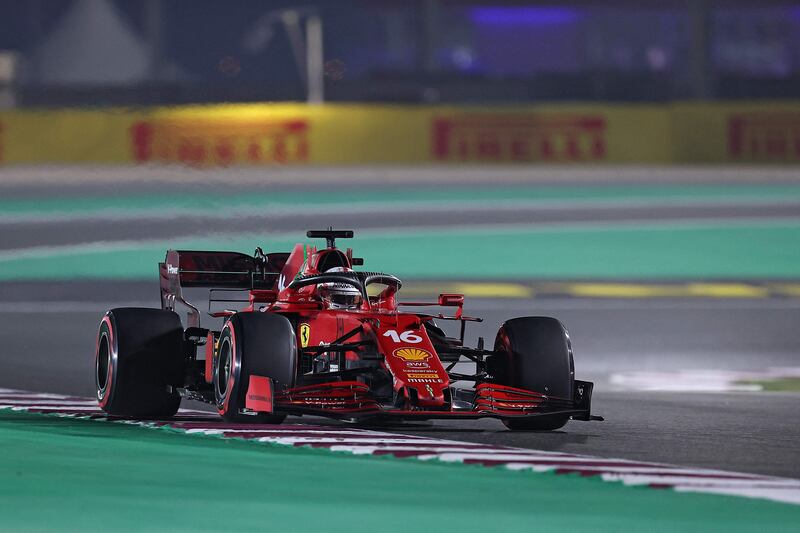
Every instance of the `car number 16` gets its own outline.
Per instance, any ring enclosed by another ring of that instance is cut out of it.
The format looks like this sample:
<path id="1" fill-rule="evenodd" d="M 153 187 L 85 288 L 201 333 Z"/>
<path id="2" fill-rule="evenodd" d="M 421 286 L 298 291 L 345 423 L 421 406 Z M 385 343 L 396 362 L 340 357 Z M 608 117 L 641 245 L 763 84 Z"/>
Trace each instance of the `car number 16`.
<path id="1" fill-rule="evenodd" d="M 382 335 L 385 337 L 390 337 L 394 343 L 399 343 L 401 342 L 411 344 L 415 344 L 423 342 L 423 338 L 411 331 L 405 331 L 400 334 L 395 330 L 388 330 Z"/>

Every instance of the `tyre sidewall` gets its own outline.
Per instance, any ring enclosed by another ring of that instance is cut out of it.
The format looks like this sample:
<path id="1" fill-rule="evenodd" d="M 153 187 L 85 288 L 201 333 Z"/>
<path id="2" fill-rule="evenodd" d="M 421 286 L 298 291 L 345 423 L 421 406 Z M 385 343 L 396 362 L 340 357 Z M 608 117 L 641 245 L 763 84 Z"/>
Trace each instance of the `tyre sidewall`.
<path id="1" fill-rule="evenodd" d="M 238 409 L 242 406 L 240 390 L 242 384 L 240 347 L 237 342 L 236 325 L 239 321 L 235 314 L 224 325 L 220 335 L 218 353 L 213 362 L 213 378 L 212 382 L 214 387 L 216 404 L 219 413 L 224 417 L 232 416 L 238 413 Z M 226 375 L 223 351 L 229 360 L 230 369 Z"/>
<path id="2" fill-rule="evenodd" d="M 491 363 L 498 383 L 541 393 L 551 397 L 572 400 L 574 388 L 574 364 L 571 343 L 566 328 L 557 319 L 549 317 L 522 317 L 506 321 L 499 330 L 496 339 L 494 349 L 499 354 L 491 356 Z M 539 416 L 534 417 L 507 418 L 502 421 L 509 429 L 518 430 L 552 431 L 563 427 L 570 418 L 562 416 Z"/>
<path id="3" fill-rule="evenodd" d="M 294 386 L 296 375 L 296 336 L 289 320 L 280 315 L 252 312 L 234 314 L 224 325 L 219 338 L 219 348 L 212 364 L 215 398 L 217 410 L 226 420 L 245 422 L 277 422 L 283 418 L 279 415 L 240 415 L 240 411 L 245 405 L 245 398 L 251 374 L 271 378 L 277 389 L 285 389 Z M 225 358 L 230 358 L 230 371 L 225 375 Z M 224 395 L 220 386 L 224 380 Z"/>
<path id="4" fill-rule="evenodd" d="M 107 313 L 101 321 L 96 342 L 95 353 L 95 374 L 96 398 L 102 410 L 107 410 L 112 403 L 115 390 L 116 375 L 118 366 L 118 347 L 114 333 L 113 320 L 113 314 Z M 102 363 L 105 367 L 105 381 L 101 384 L 100 369 Z M 101 357 L 107 358 L 106 362 L 101 362 Z"/>
<path id="5" fill-rule="evenodd" d="M 182 385 L 184 360 L 183 330 L 179 317 L 174 312 L 157 309 L 129 308 L 119 308 L 107 312 L 100 324 L 95 350 L 95 373 L 96 397 L 101 409 L 114 416 L 135 417 L 157 417 L 172 416 L 178 409 L 180 398 L 175 388 Z M 103 363 L 104 351 L 108 351 L 104 384 L 97 371 Z"/>
<path id="6" fill-rule="evenodd" d="M 506 321 L 498 332 L 494 349 L 502 353 L 500 382 L 507 385 L 534 391 L 554 397 L 572 400 L 574 388 L 574 363 L 570 339 L 565 327 L 557 319 L 549 317 L 522 317 Z"/>

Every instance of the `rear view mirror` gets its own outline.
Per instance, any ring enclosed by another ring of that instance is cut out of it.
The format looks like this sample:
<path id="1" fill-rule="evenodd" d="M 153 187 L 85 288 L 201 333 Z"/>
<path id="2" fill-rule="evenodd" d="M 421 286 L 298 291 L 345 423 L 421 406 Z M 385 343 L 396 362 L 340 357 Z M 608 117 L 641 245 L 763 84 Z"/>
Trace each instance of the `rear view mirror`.
<path id="1" fill-rule="evenodd" d="M 458 307 L 463 306 L 464 302 L 464 294 L 451 294 L 445 293 L 439 295 L 438 302 L 439 306 Z"/>

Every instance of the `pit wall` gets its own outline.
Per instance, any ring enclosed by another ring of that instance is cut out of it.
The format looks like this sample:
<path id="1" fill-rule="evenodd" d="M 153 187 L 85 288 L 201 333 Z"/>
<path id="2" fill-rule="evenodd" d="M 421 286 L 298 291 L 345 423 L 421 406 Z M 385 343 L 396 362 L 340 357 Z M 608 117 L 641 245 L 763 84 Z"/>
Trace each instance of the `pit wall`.
<path id="1" fill-rule="evenodd" d="M 39 163 L 185 163 L 200 166 L 286 164 L 499 163 L 507 162 L 576 163 L 759 163 L 800 164 L 800 101 L 794 102 L 722 103 L 679 103 L 660 105 L 550 105 L 513 107 L 468 107 L 367 105 L 245 104 L 142 109 L 64 110 L 19 110 L 0 113 L 0 164 Z"/>

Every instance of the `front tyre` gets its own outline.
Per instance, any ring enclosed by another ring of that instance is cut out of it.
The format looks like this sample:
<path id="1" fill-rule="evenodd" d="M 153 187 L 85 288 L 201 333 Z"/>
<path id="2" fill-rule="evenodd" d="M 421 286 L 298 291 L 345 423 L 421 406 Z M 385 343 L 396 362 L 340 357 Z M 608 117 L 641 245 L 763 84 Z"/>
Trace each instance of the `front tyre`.
<path id="1" fill-rule="evenodd" d="M 491 356 L 487 361 L 489 368 L 497 383 L 538 392 L 551 397 L 572 401 L 574 388 L 574 364 L 570 340 L 567 331 L 561 322 L 552 317 L 522 317 L 506 321 L 497 333 L 494 349 L 499 354 Z M 510 418 L 502 421 L 508 428 L 514 430 L 555 430 L 564 426 L 570 418 L 562 416 L 542 416 L 526 418 Z"/>
<path id="2" fill-rule="evenodd" d="M 113 416 L 144 418 L 172 417 L 180 406 L 180 397 L 175 389 L 183 384 L 184 354 L 183 327 L 177 313 L 158 309 L 136 308 L 118 308 L 108 311 L 101 321 L 95 349 L 95 371 L 96 397 L 102 410 Z"/>
<path id="3" fill-rule="evenodd" d="M 280 315 L 257 312 L 244 312 L 233 315 L 224 325 L 220 335 L 217 353 L 213 363 L 213 383 L 217 409 L 224 420 L 232 422 L 266 423 L 279 424 L 285 419 L 285 415 L 255 414 L 248 413 L 245 409 L 245 401 L 250 375 L 256 375 L 271 378 L 277 389 L 294 387 L 297 355 L 296 337 L 292 326 L 288 319 Z"/>

